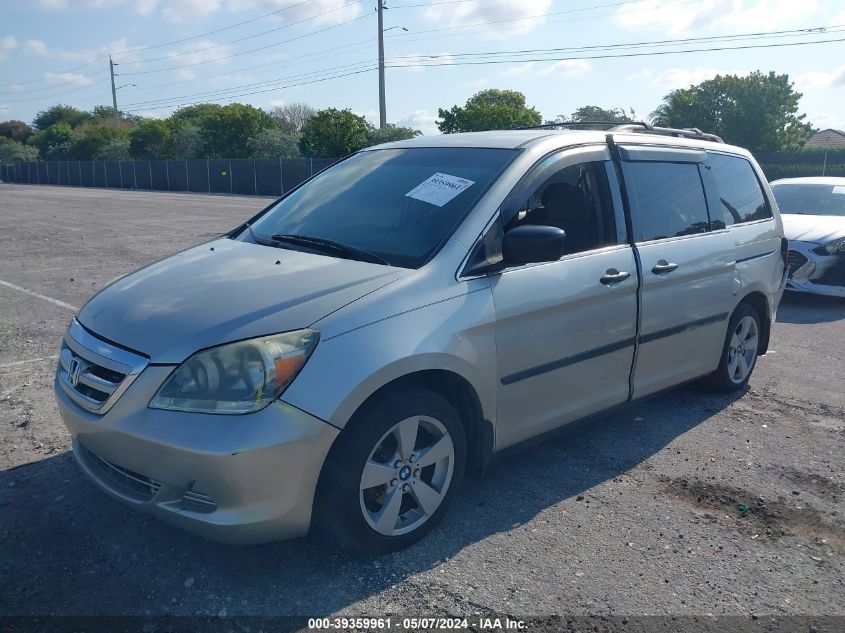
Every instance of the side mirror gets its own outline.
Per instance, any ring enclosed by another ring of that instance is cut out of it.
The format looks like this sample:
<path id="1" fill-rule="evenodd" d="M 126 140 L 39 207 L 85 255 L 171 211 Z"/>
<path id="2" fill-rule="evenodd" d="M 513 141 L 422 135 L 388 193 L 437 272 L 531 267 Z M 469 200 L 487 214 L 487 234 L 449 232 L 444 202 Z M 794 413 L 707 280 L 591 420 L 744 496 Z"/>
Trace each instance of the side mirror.
<path id="1" fill-rule="evenodd" d="M 520 225 L 505 232 L 503 239 L 502 250 L 505 263 L 514 265 L 555 261 L 559 259 L 565 252 L 565 231 L 557 227 L 541 225 Z"/>

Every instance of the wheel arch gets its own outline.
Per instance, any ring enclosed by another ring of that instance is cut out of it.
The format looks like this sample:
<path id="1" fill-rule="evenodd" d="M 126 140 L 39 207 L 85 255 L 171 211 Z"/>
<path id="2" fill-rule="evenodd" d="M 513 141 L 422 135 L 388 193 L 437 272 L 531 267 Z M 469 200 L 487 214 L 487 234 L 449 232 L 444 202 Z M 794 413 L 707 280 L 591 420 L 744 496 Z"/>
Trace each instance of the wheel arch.
<path id="1" fill-rule="evenodd" d="M 769 300 L 765 293 L 757 289 L 746 294 L 737 304 L 734 311 L 742 304 L 750 305 L 757 313 L 761 320 L 761 343 L 758 349 L 758 355 L 762 355 L 767 352 L 769 343 L 772 323 L 772 312 Z"/>
<path id="2" fill-rule="evenodd" d="M 467 378 L 452 369 L 438 368 L 416 370 L 394 378 L 383 384 L 369 394 L 355 409 L 355 414 L 377 399 L 395 391 L 418 388 L 431 391 L 446 399 L 458 414 L 465 432 L 467 444 L 467 474 L 482 475 L 492 456 L 494 441 L 494 428 L 492 422 L 485 417 L 481 398 L 477 390 Z"/>

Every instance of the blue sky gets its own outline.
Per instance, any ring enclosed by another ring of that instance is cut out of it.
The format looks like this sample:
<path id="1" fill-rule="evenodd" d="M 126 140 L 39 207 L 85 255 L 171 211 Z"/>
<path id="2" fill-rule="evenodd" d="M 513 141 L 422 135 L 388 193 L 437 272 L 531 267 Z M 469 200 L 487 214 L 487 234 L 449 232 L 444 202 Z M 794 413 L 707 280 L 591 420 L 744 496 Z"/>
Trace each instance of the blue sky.
<path id="1" fill-rule="evenodd" d="M 387 70 L 387 120 L 434 133 L 437 109 L 463 103 L 474 93 L 485 88 L 516 88 L 548 119 L 583 105 L 632 108 L 640 118 L 647 117 L 668 91 L 707 79 L 718 73 L 746 73 L 753 70 L 786 72 L 805 95 L 800 106 L 816 126 L 845 129 L 845 41 L 813 45 L 629 57 L 594 58 L 600 55 L 836 39 L 845 39 L 845 5 L 839 0 L 646 0 L 627 2 L 601 0 L 386 0 L 385 18 Z M 375 0 L 32 0 L 4 3 L 0 37 L 0 119 L 30 120 L 37 111 L 61 101 L 85 109 L 111 102 L 107 54 L 112 53 L 117 64 L 120 109 L 147 116 L 166 116 L 179 105 L 210 100 L 222 103 L 238 101 L 269 109 L 282 102 L 305 102 L 317 107 L 349 108 L 376 123 L 378 119 Z M 547 52 L 536 49 L 589 47 L 789 30 L 828 27 L 825 32 L 751 40 L 667 44 L 657 47 Z M 457 62 L 495 60 L 503 63 L 453 65 Z M 489 55 L 498 52 L 531 50 L 536 52 Z"/>

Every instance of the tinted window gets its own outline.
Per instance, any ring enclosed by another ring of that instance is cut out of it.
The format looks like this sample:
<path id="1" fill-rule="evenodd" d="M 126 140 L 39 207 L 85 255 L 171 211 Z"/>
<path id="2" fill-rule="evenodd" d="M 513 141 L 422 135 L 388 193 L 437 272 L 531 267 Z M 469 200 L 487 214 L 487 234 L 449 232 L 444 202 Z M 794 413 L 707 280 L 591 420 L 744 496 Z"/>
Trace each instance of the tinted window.
<path id="1" fill-rule="evenodd" d="M 719 223 L 719 218 L 714 214 L 714 229 L 738 223 L 771 218 L 772 214 L 751 164 L 744 158 L 722 154 L 710 153 L 707 167 L 711 169 L 720 196 L 723 225 Z"/>
<path id="2" fill-rule="evenodd" d="M 362 152 L 324 171 L 283 199 L 254 223 L 253 229 L 260 238 L 280 234 L 314 237 L 332 240 L 374 253 L 396 266 L 415 268 L 423 264 L 440 244 L 462 220 L 480 196 L 516 154 L 515 150 L 466 148 L 411 148 L 375 150 Z"/>
<path id="3" fill-rule="evenodd" d="M 797 184 L 785 183 L 772 185 L 772 190 L 782 213 L 793 214 L 828 215 L 845 216 L 845 178 L 841 185 L 821 184 Z"/>
<path id="4" fill-rule="evenodd" d="M 608 199 L 604 165 L 600 161 L 570 165 L 556 172 L 540 184 L 525 201 L 521 210 L 509 227 L 520 224 L 548 225 L 563 229 L 566 234 L 566 254 L 591 250 L 618 243 L 616 226 L 611 203 Z"/>
<path id="5" fill-rule="evenodd" d="M 632 162 L 624 164 L 625 178 L 633 213 L 637 241 L 644 241 L 707 232 L 709 228 L 708 212 L 702 183 L 697 164 L 687 163 Z"/>

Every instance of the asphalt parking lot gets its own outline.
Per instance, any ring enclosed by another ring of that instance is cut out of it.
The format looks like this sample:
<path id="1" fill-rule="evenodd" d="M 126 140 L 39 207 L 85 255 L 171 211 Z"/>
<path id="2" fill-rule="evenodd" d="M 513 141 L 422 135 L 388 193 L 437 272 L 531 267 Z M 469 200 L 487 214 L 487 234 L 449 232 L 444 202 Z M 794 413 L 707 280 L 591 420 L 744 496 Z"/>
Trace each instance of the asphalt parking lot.
<path id="1" fill-rule="evenodd" d="M 0 610 L 1 614 L 268 615 L 390 614 L 637 615 L 845 615 L 845 301 L 805 296 L 785 296 L 768 355 L 760 359 L 748 391 L 734 396 L 713 395 L 696 384 L 642 403 L 629 411 L 578 428 L 496 464 L 482 481 L 469 480 L 448 517 L 427 539 L 405 551 L 371 560 L 306 540 L 247 547 L 224 546 L 193 536 L 120 505 L 90 484 L 75 465 L 52 395 L 52 378 L 60 339 L 73 312 L 113 277 L 225 231 L 267 204 L 267 199 L 8 185 L 0 185 Z"/>

